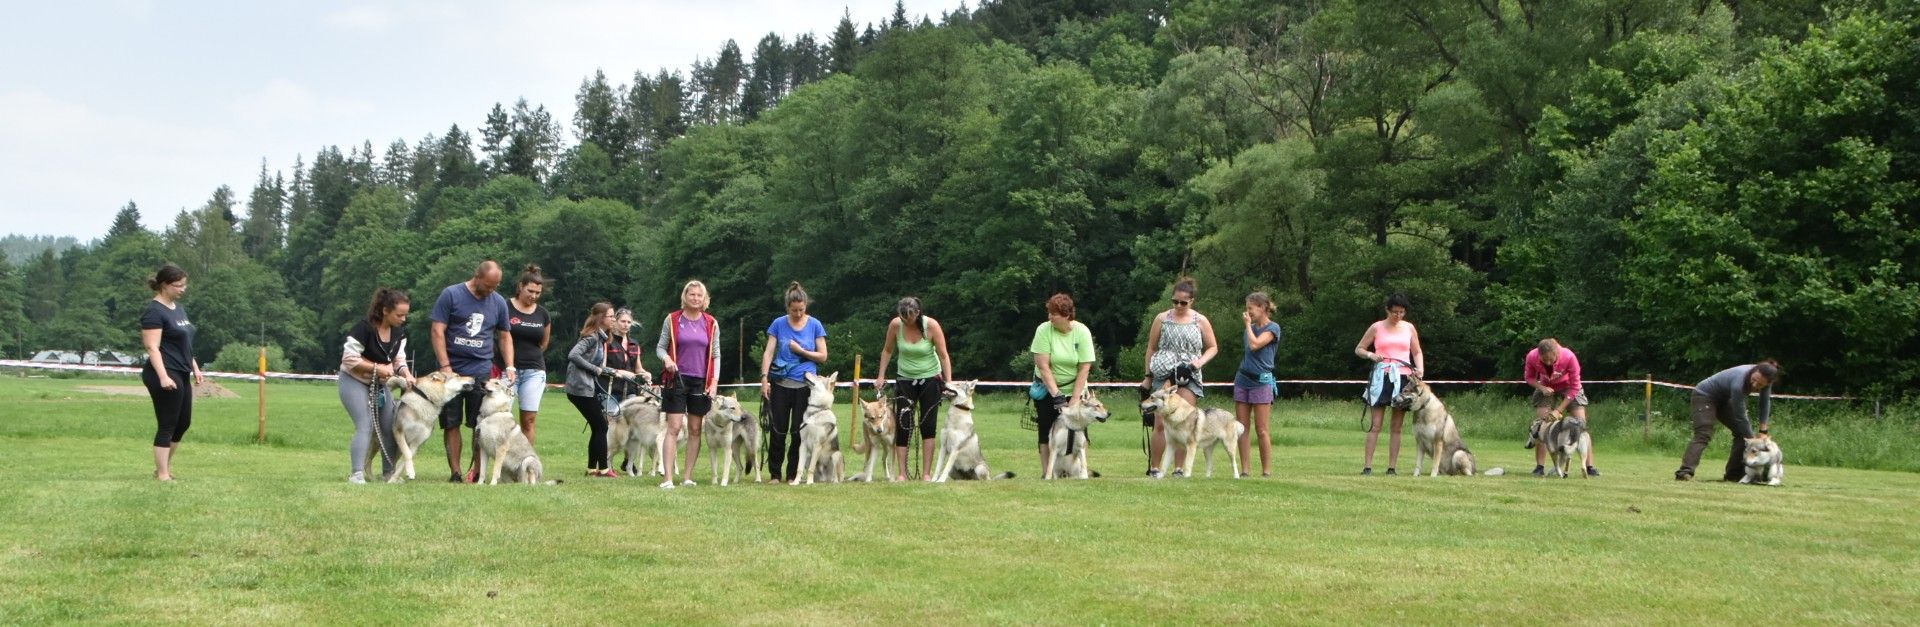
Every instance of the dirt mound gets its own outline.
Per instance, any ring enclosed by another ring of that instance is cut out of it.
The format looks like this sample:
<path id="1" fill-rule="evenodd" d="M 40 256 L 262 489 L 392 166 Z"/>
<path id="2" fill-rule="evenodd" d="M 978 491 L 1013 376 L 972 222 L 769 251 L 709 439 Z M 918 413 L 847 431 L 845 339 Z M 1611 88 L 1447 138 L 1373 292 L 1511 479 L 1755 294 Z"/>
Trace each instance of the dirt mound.
<path id="1" fill-rule="evenodd" d="M 76 391 L 97 393 L 109 395 L 123 395 L 146 396 L 148 392 L 144 386 L 106 385 L 85 385 L 76 387 Z M 194 386 L 193 390 L 195 398 L 238 398 L 236 394 L 210 379 L 205 385 Z"/>

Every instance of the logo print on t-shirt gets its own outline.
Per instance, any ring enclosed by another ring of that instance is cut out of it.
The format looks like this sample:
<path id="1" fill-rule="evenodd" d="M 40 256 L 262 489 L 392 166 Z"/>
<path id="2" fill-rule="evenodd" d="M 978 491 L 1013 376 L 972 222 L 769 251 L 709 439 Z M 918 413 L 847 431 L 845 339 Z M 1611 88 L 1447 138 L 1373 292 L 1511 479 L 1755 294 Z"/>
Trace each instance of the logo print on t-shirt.
<path id="1" fill-rule="evenodd" d="M 485 324 L 485 315 L 482 313 L 471 313 L 464 327 L 470 337 L 478 337 Z"/>
<path id="2" fill-rule="evenodd" d="M 514 316 L 509 319 L 509 324 L 517 326 L 521 324 L 520 317 Z"/>

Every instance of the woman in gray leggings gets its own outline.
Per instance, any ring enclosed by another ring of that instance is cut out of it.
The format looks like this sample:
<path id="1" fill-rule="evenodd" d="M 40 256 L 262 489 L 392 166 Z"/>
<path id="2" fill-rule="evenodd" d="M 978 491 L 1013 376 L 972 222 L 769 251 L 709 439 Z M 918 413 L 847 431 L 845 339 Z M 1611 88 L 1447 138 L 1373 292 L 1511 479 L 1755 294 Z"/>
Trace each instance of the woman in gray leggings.
<path id="1" fill-rule="evenodd" d="M 392 429 L 395 404 L 385 384 L 390 378 L 399 377 L 411 384 L 413 376 L 405 360 L 405 322 L 410 309 L 409 297 L 400 290 L 383 287 L 376 290 L 366 317 L 355 325 L 344 341 L 338 387 L 342 404 L 353 421 L 354 431 L 350 444 L 351 466 L 350 483 L 365 484 L 365 470 L 371 442 L 377 438 L 381 449 L 383 478 L 390 477 L 398 454 Z"/>

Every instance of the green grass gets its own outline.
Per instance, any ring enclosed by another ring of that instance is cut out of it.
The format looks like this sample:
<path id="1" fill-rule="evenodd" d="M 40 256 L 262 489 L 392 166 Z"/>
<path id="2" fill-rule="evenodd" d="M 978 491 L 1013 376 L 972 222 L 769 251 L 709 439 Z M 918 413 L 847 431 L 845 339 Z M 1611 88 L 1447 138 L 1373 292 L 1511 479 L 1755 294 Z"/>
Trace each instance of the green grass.
<path id="1" fill-rule="evenodd" d="M 539 450 L 565 485 L 481 487 L 443 484 L 437 439 L 425 451 L 422 481 L 402 486 L 345 484 L 349 424 L 330 384 L 272 384 L 270 446 L 253 445 L 256 400 L 252 384 L 229 384 L 242 398 L 200 402 L 171 485 L 150 480 L 151 412 L 146 398 L 76 391 L 81 385 L 138 385 L 133 379 L 5 379 L 0 445 L 0 623 L 767 623 L 1474 623 L 1900 623 L 1920 612 L 1920 544 L 1912 525 L 1920 474 L 1793 465 L 1780 488 L 1672 481 L 1671 434 L 1639 445 L 1638 412 L 1625 403 L 1595 408 L 1603 479 L 1545 480 L 1522 476 L 1426 479 L 1357 476 L 1362 438 L 1354 403 L 1290 401 L 1277 408 L 1277 479 L 1143 480 L 1138 428 L 1119 393 L 1107 395 L 1119 422 L 1095 427 L 1094 466 L 1109 476 L 1092 482 L 1039 482 L 1031 442 L 1012 396 L 988 399 L 977 418 L 993 465 L 1022 474 L 1016 481 L 941 485 L 705 486 L 663 492 L 642 480 L 585 480 L 582 420 L 555 394 L 540 419 Z M 1464 395 L 1455 407 L 1483 464 L 1525 474 L 1532 456 L 1501 423 L 1522 424 L 1508 401 Z M 1790 427 L 1778 431 L 1794 461 Z"/>

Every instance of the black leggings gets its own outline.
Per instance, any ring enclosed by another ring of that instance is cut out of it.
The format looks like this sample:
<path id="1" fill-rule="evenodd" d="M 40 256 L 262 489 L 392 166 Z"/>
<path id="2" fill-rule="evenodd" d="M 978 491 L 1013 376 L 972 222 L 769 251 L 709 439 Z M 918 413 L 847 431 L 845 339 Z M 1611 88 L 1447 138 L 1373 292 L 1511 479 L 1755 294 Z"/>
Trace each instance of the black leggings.
<path id="1" fill-rule="evenodd" d="M 597 397 L 568 394 L 567 398 L 585 418 L 591 431 L 588 443 L 588 470 L 609 469 L 607 436 L 608 428 L 608 421 L 602 410 L 602 406 Z"/>
<path id="2" fill-rule="evenodd" d="M 192 414 L 192 380 L 187 373 L 170 371 L 169 375 L 177 387 L 172 390 L 162 389 L 158 377 L 150 365 L 142 370 L 141 378 L 148 391 L 154 407 L 157 421 L 157 429 L 153 441 L 155 447 L 169 447 L 180 442 L 191 424 Z"/>
<path id="3" fill-rule="evenodd" d="M 914 423 L 914 414 L 918 414 L 918 430 L 922 440 L 935 438 L 937 426 L 937 416 L 943 390 L 943 381 L 938 377 L 915 380 L 897 379 L 894 383 L 894 400 L 897 419 L 894 441 L 895 446 L 904 447 L 910 444 Z"/>
<path id="4" fill-rule="evenodd" d="M 776 384 L 771 387 L 769 402 L 771 409 L 769 414 L 771 442 L 766 466 L 776 482 L 797 478 L 800 440 L 799 431 L 808 403 L 810 388 L 789 388 Z"/>

